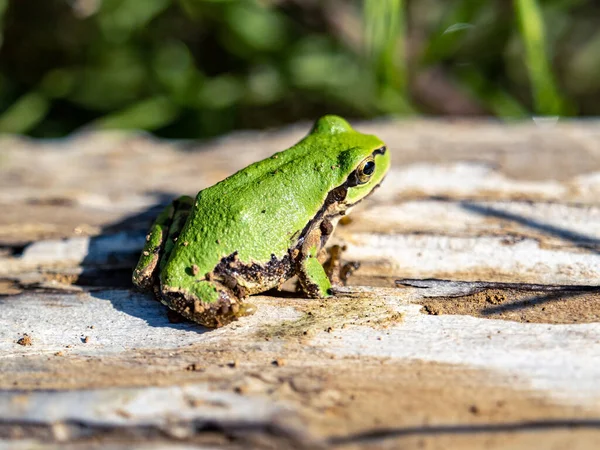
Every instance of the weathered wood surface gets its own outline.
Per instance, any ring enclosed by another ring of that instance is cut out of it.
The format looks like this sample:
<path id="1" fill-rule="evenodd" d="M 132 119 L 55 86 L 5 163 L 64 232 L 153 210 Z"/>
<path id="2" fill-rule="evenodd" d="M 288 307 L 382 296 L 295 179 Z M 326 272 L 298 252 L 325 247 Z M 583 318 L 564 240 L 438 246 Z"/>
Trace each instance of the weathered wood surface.
<path id="1" fill-rule="evenodd" d="M 206 144 L 163 142 L 144 135 L 80 134 L 66 140 L 38 142 L 16 137 L 0 137 L 0 429 L 0 448 L 81 448 L 102 443 L 112 448 L 256 447 L 261 448 L 446 448 L 450 445 L 473 448 L 599 448 L 600 431 L 600 122 L 561 123 L 554 125 L 418 121 L 368 124 L 358 128 L 376 133 L 388 143 L 395 165 L 379 191 L 353 212 L 351 223 L 337 229 L 335 242 L 348 245 L 345 257 L 363 264 L 336 298 L 326 301 L 300 299 L 289 293 L 256 296 L 257 314 L 214 332 L 190 323 L 170 323 L 163 305 L 129 288 L 130 271 L 157 207 L 180 193 L 194 193 L 254 161 L 295 143 L 307 127 L 268 133 L 241 133 Z"/>

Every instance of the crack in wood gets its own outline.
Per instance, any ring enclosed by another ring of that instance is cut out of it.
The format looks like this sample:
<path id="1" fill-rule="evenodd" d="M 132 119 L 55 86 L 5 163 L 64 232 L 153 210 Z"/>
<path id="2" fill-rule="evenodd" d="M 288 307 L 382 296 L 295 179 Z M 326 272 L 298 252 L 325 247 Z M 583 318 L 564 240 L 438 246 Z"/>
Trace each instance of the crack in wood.
<path id="1" fill-rule="evenodd" d="M 424 279 L 407 279 L 399 279 L 395 281 L 396 286 L 404 286 L 422 289 L 443 288 L 456 288 L 460 289 L 460 293 L 454 294 L 447 294 L 446 297 L 456 297 L 465 296 L 477 291 L 488 289 L 508 289 L 524 291 L 571 292 L 600 292 L 600 285 L 550 285 L 544 284 L 522 283 L 497 282 L 479 281 L 458 281 L 432 278 Z"/>
<path id="2" fill-rule="evenodd" d="M 413 436 L 465 435 L 508 433 L 525 433 L 565 429 L 570 430 L 579 429 L 600 430 L 600 418 L 595 419 L 558 419 L 537 420 L 507 423 L 459 424 L 449 424 L 429 426 L 403 427 L 371 430 L 351 435 L 334 437 L 328 440 L 329 446 L 338 447 L 353 444 L 373 444 L 384 440 L 395 439 Z"/>
<path id="3" fill-rule="evenodd" d="M 70 420 L 48 423 L 37 423 L 26 420 L 12 420 L 0 419 L 0 439 L 14 440 L 26 437 L 53 443 L 65 443 L 92 439 L 105 441 L 132 442 L 180 442 L 196 444 L 226 444 L 241 448 L 270 449 L 274 448 L 307 449 L 317 449 L 324 448 L 323 443 L 310 437 L 306 430 L 294 428 L 277 421 L 251 423 L 245 422 L 235 422 L 225 423 L 205 420 L 171 421 L 167 424 L 157 425 L 138 424 L 132 425 L 104 425 L 86 421 Z"/>

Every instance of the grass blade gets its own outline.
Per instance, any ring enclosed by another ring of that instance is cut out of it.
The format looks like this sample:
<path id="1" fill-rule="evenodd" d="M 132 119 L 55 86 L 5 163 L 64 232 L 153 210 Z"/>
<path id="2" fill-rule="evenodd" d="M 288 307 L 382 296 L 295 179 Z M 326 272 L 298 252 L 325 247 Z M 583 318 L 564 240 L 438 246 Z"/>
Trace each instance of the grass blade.
<path id="1" fill-rule="evenodd" d="M 521 35 L 525 48 L 527 69 L 529 74 L 533 96 L 535 113 L 546 115 L 559 115 L 564 113 L 564 103 L 555 84 L 546 49 L 546 41 L 544 24 L 541 10 L 536 0 L 516 0 L 515 4 Z"/>

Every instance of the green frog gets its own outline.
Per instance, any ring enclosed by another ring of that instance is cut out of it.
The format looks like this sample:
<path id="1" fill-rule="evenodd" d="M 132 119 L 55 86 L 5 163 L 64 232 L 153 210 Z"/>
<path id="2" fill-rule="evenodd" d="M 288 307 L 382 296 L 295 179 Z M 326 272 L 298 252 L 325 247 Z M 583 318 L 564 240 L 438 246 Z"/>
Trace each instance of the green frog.
<path id="1" fill-rule="evenodd" d="M 160 214 L 148 233 L 145 246 L 133 274 L 133 283 L 142 290 L 153 291 L 158 300 L 186 318 L 208 327 L 220 327 L 254 311 L 254 307 L 245 301 L 248 296 L 281 286 L 285 281 L 297 274 L 300 288 L 310 298 L 324 298 L 333 295 L 331 282 L 318 256 L 342 216 L 380 185 L 390 166 L 390 153 L 380 138 L 355 131 L 342 117 L 328 115 L 317 120 L 309 134 L 294 146 L 248 166 L 220 182 L 199 192 L 195 198 L 184 196 L 177 199 Z"/>

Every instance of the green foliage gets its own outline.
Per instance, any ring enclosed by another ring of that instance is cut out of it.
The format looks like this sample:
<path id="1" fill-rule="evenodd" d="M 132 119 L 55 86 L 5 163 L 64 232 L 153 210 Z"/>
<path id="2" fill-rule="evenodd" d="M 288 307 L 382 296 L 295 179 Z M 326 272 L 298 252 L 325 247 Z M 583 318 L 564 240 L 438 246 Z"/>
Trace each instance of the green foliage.
<path id="1" fill-rule="evenodd" d="M 407 98 L 407 76 L 405 52 L 405 38 L 404 13 L 405 6 L 403 0 L 364 0 L 365 44 L 375 73 L 377 77 L 379 90 L 377 98 L 382 111 L 394 113 L 411 111 Z"/>
<path id="2" fill-rule="evenodd" d="M 382 115 L 433 114 L 488 114 L 509 118 L 535 115 L 600 115 L 600 33 L 596 25 L 600 6 L 579 0 L 524 0 L 485 2 L 474 0 L 421 0 L 409 3 L 402 0 L 342 0 L 335 2 L 276 0 L 0 0 L 0 132 L 24 133 L 34 136 L 62 136 L 82 126 L 146 129 L 167 137 L 208 137 L 235 129 L 274 126 L 327 113 L 366 118 Z"/>

